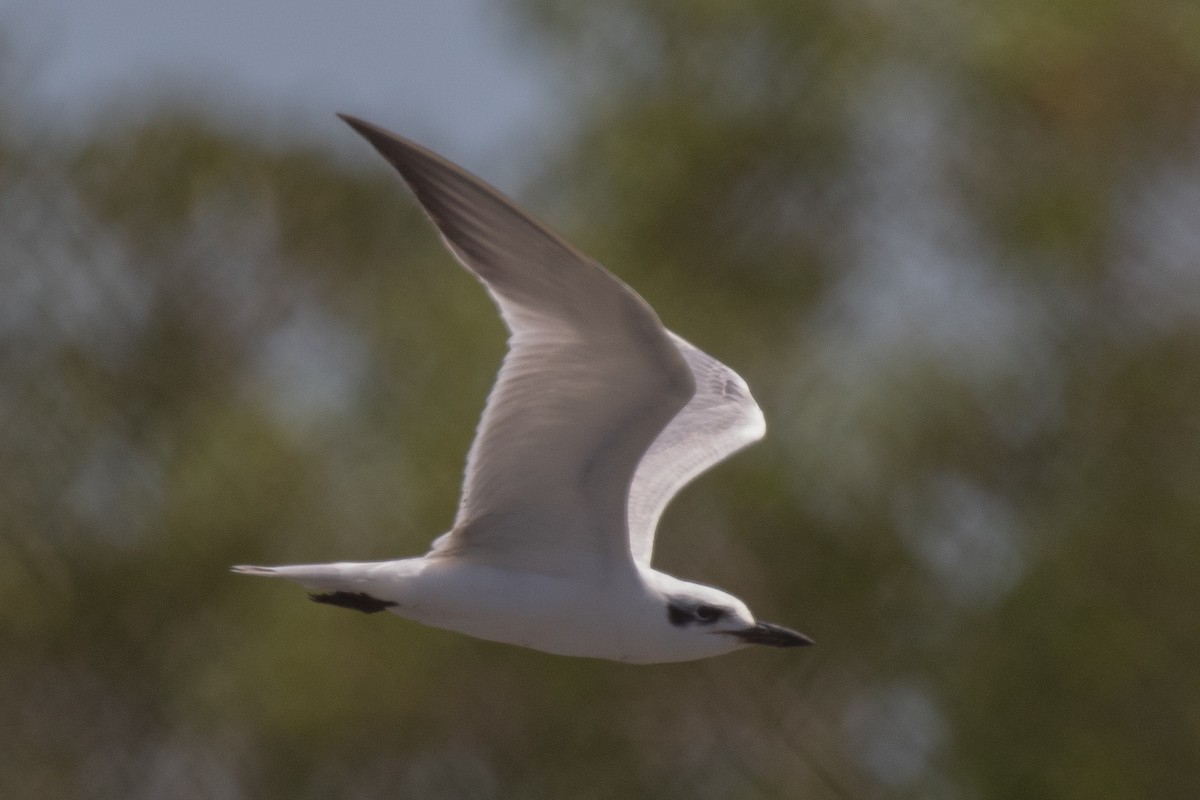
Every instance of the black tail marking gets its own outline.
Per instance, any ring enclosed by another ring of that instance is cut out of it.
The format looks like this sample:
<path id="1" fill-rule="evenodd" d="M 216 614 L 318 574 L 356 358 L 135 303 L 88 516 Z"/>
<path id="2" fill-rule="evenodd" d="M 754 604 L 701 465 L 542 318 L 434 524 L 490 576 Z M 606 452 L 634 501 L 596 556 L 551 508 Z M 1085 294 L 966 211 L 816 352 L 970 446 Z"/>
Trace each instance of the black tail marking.
<path id="1" fill-rule="evenodd" d="M 314 602 L 332 605 L 356 610 L 367 614 L 376 613 L 397 605 L 395 602 L 382 600 L 363 592 L 336 591 L 328 593 L 314 593 L 309 595 Z"/>

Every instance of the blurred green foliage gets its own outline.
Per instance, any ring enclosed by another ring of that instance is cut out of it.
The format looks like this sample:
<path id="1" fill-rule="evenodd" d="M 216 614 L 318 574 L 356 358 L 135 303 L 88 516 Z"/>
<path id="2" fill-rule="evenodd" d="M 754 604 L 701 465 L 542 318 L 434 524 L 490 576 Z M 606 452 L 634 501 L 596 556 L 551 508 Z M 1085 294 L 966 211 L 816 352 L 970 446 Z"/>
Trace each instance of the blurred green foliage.
<path id="1" fill-rule="evenodd" d="M 523 194 L 529 204 L 641 292 L 671 327 L 742 372 L 768 414 L 769 438 L 686 491 L 664 520 L 656 566 L 738 592 L 762 615 L 811 633 L 819 645 L 806 652 L 746 652 L 695 664 L 637 667 L 554 657 L 306 603 L 298 590 L 229 576 L 230 563 L 372 559 L 417 554 L 451 521 L 464 453 L 503 347 L 503 330 L 481 289 L 454 264 L 382 161 L 345 162 L 312 145 L 263 141 L 214 129 L 201 110 L 172 109 L 110 125 L 76 143 L 22 137 L 0 124 L 0 628 L 0 711 L 10 732 L 0 753 L 0 795 L 13 798 L 746 797 L 1196 797 L 1200 786 L 1200 182 L 1200 6 L 1180 0 L 951 3 L 807 2 L 521 2 L 511 12 L 557 67 L 572 125 Z"/>

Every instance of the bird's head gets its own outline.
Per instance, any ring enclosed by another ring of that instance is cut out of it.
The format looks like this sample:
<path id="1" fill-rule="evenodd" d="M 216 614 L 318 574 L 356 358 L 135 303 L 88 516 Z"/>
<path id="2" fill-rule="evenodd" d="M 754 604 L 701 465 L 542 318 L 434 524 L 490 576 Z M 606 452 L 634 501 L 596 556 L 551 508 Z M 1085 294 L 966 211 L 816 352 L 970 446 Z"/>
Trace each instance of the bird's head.
<path id="1" fill-rule="evenodd" d="M 793 647 L 813 644 L 807 636 L 779 625 L 758 621 L 743 602 L 735 596 L 715 588 L 671 578 L 660 582 L 660 589 L 664 604 L 665 621 L 672 632 L 671 636 L 692 640 L 701 649 L 725 652 L 753 644 L 780 647 Z"/>

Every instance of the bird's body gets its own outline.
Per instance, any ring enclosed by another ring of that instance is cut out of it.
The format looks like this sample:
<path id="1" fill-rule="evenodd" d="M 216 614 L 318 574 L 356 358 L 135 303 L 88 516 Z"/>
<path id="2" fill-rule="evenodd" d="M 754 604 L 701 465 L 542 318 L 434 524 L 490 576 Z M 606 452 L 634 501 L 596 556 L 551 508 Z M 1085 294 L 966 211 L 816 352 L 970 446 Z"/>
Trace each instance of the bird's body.
<path id="1" fill-rule="evenodd" d="M 386 562 L 323 564 L 268 568 L 244 568 L 242 572 L 290 578 L 306 586 L 317 600 L 369 612 L 386 610 L 413 621 L 483 639 L 522 646 L 560 655 L 593 657 L 632 663 L 650 663 L 691 660 L 722 654 L 745 644 L 733 636 L 694 636 L 689 626 L 672 623 L 666 598 L 673 592 L 695 590 L 713 602 L 727 603 L 734 599 L 717 590 L 680 581 L 651 569 L 615 574 L 610 580 L 582 581 L 572 577 L 520 572 L 455 559 L 413 558 Z"/>
<path id="2" fill-rule="evenodd" d="M 720 590 L 674 578 L 649 567 L 657 518 L 675 493 L 698 474 L 763 435 L 766 425 L 742 378 L 667 329 L 637 294 L 488 185 L 425 149 L 368 123 L 343 117 L 401 172 L 455 256 L 489 289 L 511 333 L 509 349 L 470 450 L 459 511 L 452 529 L 436 540 L 427 556 L 386 562 L 233 568 L 240 573 L 289 578 L 310 589 L 314 600 L 367 612 L 386 610 L 424 624 L 553 653 L 643 663 L 691 660 L 716 655 L 753 643 L 789 647 L 811 643 L 803 635 L 756 620 L 742 601 Z"/>

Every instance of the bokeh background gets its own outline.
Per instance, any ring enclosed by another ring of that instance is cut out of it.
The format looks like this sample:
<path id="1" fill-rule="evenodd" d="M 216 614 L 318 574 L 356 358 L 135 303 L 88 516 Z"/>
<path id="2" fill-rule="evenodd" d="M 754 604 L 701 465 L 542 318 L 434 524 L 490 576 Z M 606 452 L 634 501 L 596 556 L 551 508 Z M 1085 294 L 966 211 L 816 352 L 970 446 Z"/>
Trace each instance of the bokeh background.
<path id="1" fill-rule="evenodd" d="M 615 0 L 418 4 L 148 4 L 7 7 L 0 17 L 0 749 L 0 795 L 6 798 L 1189 798 L 1200 793 L 1200 6 L 1189 0 L 803 0 Z M 744 374 L 768 416 L 769 437 L 687 489 L 662 520 L 656 566 L 735 591 L 763 616 L 807 631 L 819 644 L 804 651 L 751 650 L 699 663 L 644 667 L 559 658 L 309 603 L 298 587 L 228 575 L 229 564 L 387 558 L 418 553 L 451 522 L 464 454 L 503 349 L 503 329 L 483 292 L 446 254 L 391 170 L 332 115 L 351 112 L 418 138 L 500 184 L 641 292 L 668 325 Z"/>

